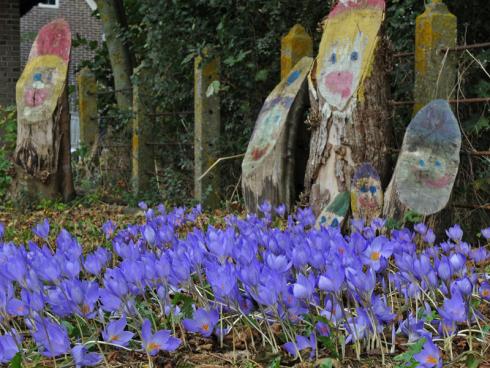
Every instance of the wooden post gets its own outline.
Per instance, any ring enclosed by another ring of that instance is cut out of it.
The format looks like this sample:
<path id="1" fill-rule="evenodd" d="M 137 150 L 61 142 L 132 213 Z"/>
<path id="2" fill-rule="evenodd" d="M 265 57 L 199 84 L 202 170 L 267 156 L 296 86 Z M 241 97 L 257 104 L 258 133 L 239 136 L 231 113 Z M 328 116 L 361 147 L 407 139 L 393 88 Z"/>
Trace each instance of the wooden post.
<path id="1" fill-rule="evenodd" d="M 148 144 L 151 139 L 151 123 L 153 120 L 153 110 L 149 105 L 149 97 L 151 93 L 147 89 L 149 75 L 148 70 L 141 66 L 134 71 L 137 81 L 134 86 L 133 93 L 133 118 L 132 141 L 132 185 L 134 193 L 139 194 L 149 189 L 150 179 L 150 175 L 153 170 L 153 160 L 151 148 Z"/>
<path id="2" fill-rule="evenodd" d="M 220 117 L 220 98 L 218 92 L 212 89 L 219 82 L 220 74 L 220 62 L 218 58 L 207 61 L 200 56 L 195 59 L 195 72 L 194 105 L 195 111 L 194 164 L 194 195 L 196 200 L 208 207 L 217 207 L 220 199 L 219 190 L 220 181 L 219 168 L 214 169 L 203 178 L 201 177 L 205 172 L 218 158 L 217 146 L 220 135 L 221 124 Z"/>
<path id="3" fill-rule="evenodd" d="M 96 141 L 99 133 L 98 118 L 97 95 L 97 84 L 95 76 L 88 68 L 83 68 L 77 76 L 80 120 L 80 140 L 82 145 L 90 149 Z"/>
<path id="4" fill-rule="evenodd" d="M 60 18 L 44 26 L 40 31 L 32 47 L 26 67 L 17 83 L 16 96 L 18 114 L 17 141 L 14 159 L 17 167 L 19 191 L 25 190 L 35 198 L 43 198 L 56 199 L 61 195 L 66 202 L 75 196 L 71 170 L 70 147 L 70 119 L 68 103 L 67 82 L 68 68 L 71 46 L 71 35 L 68 23 Z"/>
<path id="5" fill-rule="evenodd" d="M 311 57 L 313 56 L 313 41 L 309 34 L 307 34 L 303 26 L 296 24 L 291 29 L 287 35 L 282 38 L 281 43 L 281 80 L 287 76 L 291 71 L 296 63 L 306 56 Z"/>
<path id="6" fill-rule="evenodd" d="M 416 23 L 415 52 L 415 82 L 414 97 L 415 101 L 414 110 L 414 114 L 431 101 L 438 98 L 449 99 L 453 93 L 456 82 L 457 72 L 457 59 L 455 53 L 450 52 L 446 53 L 445 49 L 457 46 L 457 17 L 450 13 L 446 5 L 440 0 L 434 0 L 428 4 L 427 3 L 425 12 L 417 17 Z"/>

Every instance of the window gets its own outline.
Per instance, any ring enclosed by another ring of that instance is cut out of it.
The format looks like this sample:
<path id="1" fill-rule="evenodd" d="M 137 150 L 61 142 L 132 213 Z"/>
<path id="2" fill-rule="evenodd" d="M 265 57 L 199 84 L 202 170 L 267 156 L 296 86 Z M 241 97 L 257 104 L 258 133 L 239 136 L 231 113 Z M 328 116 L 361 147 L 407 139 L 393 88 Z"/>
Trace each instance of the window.
<path id="1" fill-rule="evenodd" d="M 54 8 L 58 8 L 59 6 L 59 0 L 41 0 L 38 5 L 39 7 Z"/>

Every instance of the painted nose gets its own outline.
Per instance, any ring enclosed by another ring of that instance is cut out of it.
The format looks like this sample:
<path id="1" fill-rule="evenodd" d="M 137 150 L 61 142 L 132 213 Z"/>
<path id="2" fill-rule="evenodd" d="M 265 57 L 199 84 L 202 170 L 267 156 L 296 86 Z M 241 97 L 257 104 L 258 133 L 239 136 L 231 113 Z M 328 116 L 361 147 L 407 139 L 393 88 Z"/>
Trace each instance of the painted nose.
<path id="1" fill-rule="evenodd" d="M 324 82 L 326 87 L 330 91 L 334 94 L 338 94 L 341 95 L 342 99 L 346 99 L 351 96 L 351 91 L 353 79 L 353 73 L 346 71 L 336 71 L 330 73 L 325 76 Z"/>

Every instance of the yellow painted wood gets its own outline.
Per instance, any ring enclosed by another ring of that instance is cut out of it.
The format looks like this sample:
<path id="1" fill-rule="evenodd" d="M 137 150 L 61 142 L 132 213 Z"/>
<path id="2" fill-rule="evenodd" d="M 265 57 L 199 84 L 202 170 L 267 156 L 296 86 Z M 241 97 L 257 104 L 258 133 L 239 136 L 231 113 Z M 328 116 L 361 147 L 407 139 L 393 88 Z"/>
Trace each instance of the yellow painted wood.
<path id="1" fill-rule="evenodd" d="M 282 38 L 281 43 L 281 80 L 285 78 L 291 71 L 296 64 L 305 56 L 309 57 L 313 57 L 313 40 L 301 24 L 296 24 L 291 29 L 287 35 Z"/>
<path id="2" fill-rule="evenodd" d="M 91 147 L 97 139 L 99 129 L 98 124 L 97 90 L 97 84 L 95 76 L 88 68 L 83 68 L 77 75 L 79 105 L 80 127 L 80 140 L 82 144 L 87 147 Z"/>
<path id="3" fill-rule="evenodd" d="M 441 0 L 437 0 L 427 5 L 424 13 L 417 17 L 416 23 L 415 56 L 415 82 L 414 97 L 415 101 L 414 114 L 418 112 L 421 108 L 431 101 L 438 98 L 447 99 L 451 97 L 456 82 L 457 70 L 457 60 L 453 52 L 446 54 L 443 50 L 457 46 L 457 17 L 450 13 L 447 7 Z"/>

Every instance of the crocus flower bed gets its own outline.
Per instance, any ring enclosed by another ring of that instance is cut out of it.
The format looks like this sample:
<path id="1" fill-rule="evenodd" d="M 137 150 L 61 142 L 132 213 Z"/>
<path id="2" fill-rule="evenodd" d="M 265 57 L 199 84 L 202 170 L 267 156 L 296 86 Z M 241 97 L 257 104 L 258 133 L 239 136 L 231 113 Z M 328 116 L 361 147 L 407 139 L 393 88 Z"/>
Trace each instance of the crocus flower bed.
<path id="1" fill-rule="evenodd" d="M 273 209 L 264 204 L 261 216 L 249 216 L 243 219 L 230 215 L 225 220 L 225 226 L 204 228 L 194 225 L 200 214 L 199 207 L 189 211 L 179 208 L 167 212 L 163 205 L 154 210 L 145 208 L 146 220 L 143 225 L 131 225 L 118 230 L 115 223 L 108 221 L 102 229 L 111 247 L 100 247 L 84 255 L 81 244 L 64 229 L 59 233 L 54 244 L 50 244 L 50 224 L 46 220 L 33 228 L 33 240 L 24 245 L 0 242 L 0 324 L 3 331 L 0 337 L 0 363 L 21 362 L 27 366 L 43 361 L 43 365 L 83 367 L 109 363 L 106 357 L 113 351 L 133 352 L 147 358 L 151 367 L 156 355 L 187 349 L 189 339 L 196 335 L 223 345 L 226 336 L 247 328 L 266 349 L 288 355 L 293 359 L 314 361 L 327 356 L 342 358 L 346 352 L 352 352 L 360 359 L 365 352 L 376 351 L 382 361 L 388 356 L 395 357 L 403 367 L 441 367 L 444 359 L 453 360 L 453 340 L 464 339 L 467 348 L 483 355 L 488 348 L 488 315 L 482 312 L 490 301 L 490 277 L 483 267 L 489 261 L 488 243 L 490 228 L 482 230 L 482 244 L 473 246 L 463 241 L 463 233 L 458 225 L 447 230 L 447 238 L 437 242 L 433 231 L 423 224 L 418 224 L 413 231 L 406 229 L 388 231 L 380 218 L 367 226 L 360 222 L 353 222 L 350 234 L 344 235 L 336 228 L 313 229 L 314 217 L 309 209 L 301 209 L 278 225 L 271 212 L 283 216 L 284 208 Z M 405 336 L 406 350 L 402 355 L 396 341 Z M 0 240 L 5 229 L 0 225 Z"/>

